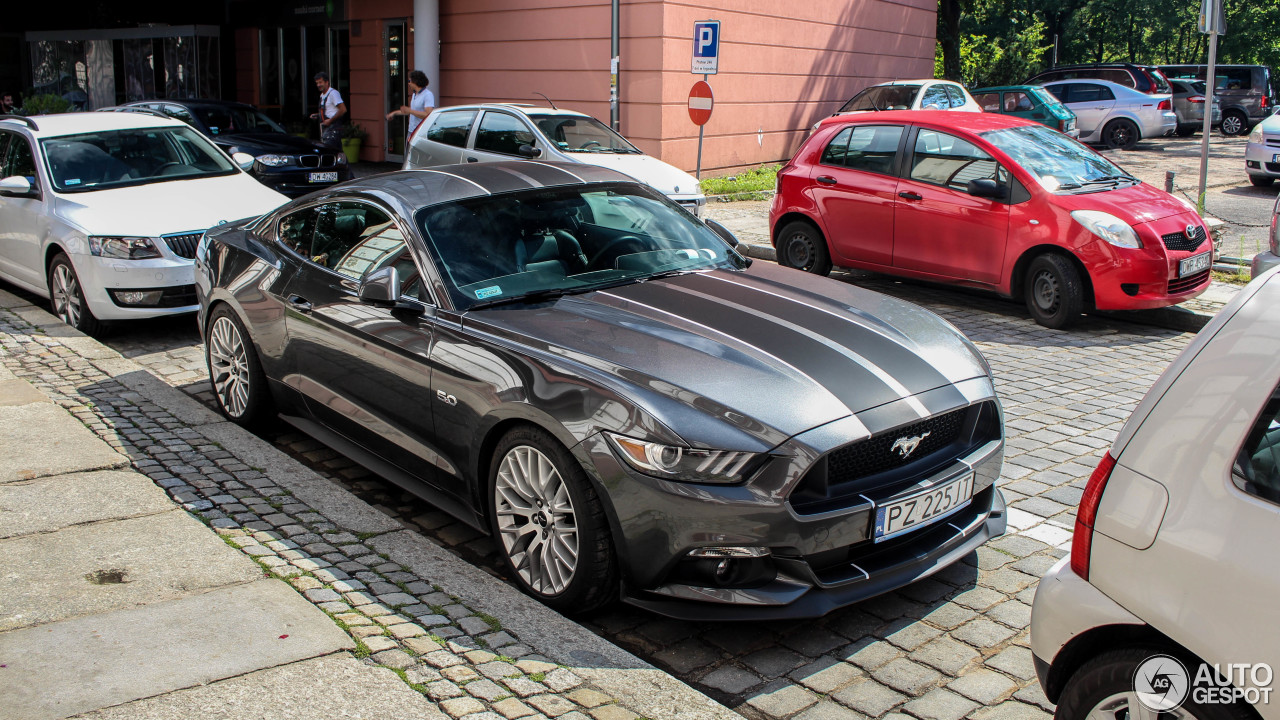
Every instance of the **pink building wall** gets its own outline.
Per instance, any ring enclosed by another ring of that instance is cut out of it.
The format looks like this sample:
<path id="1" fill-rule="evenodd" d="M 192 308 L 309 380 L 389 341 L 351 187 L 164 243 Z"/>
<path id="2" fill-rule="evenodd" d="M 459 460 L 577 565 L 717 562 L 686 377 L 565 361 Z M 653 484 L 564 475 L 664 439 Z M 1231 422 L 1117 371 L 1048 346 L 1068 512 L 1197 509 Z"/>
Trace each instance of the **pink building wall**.
<path id="1" fill-rule="evenodd" d="M 691 172 L 696 164 L 698 130 L 687 115 L 687 92 L 700 76 L 690 73 L 693 22 L 712 18 L 721 22 L 719 73 L 709 78 L 717 103 L 706 129 L 702 165 L 704 174 L 727 174 L 738 168 L 790 158 L 813 123 L 826 116 L 861 88 L 880 81 L 932 76 L 937 0 L 849 0 L 815 3 L 739 0 L 705 0 L 697 6 L 650 0 L 621 0 L 620 129 L 643 150 Z M 560 107 L 578 110 L 608 122 L 610 9 L 608 0 L 441 0 L 441 101 L 446 104 L 487 101 L 544 102 L 533 91 L 545 93 Z"/>

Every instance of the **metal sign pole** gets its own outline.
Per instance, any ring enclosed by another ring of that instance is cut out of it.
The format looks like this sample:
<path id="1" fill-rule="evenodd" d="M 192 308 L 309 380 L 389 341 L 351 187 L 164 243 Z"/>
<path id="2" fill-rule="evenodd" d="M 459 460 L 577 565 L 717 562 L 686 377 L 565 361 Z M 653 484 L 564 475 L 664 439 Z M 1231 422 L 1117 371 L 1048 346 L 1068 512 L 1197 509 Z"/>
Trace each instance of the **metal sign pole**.
<path id="1" fill-rule="evenodd" d="M 1200 161 L 1197 209 L 1201 214 L 1205 213 L 1208 155 L 1211 131 L 1213 105 L 1216 95 L 1215 91 L 1216 87 L 1215 71 L 1218 31 L 1211 31 L 1209 35 L 1209 48 L 1208 63 L 1206 75 L 1206 105 L 1202 130 L 1201 163 Z"/>
<path id="2" fill-rule="evenodd" d="M 699 134 L 697 156 L 697 162 L 695 176 L 696 179 L 700 180 L 702 153 L 705 128 L 705 122 L 699 125 Z M 705 82 L 708 76 L 707 74 L 703 74 L 703 81 Z"/>

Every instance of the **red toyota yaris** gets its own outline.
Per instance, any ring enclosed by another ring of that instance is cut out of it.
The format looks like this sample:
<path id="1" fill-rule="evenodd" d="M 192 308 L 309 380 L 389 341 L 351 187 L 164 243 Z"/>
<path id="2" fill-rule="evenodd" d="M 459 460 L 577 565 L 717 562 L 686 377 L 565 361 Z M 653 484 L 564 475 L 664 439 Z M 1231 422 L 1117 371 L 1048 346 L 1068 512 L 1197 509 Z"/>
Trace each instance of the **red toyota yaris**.
<path id="1" fill-rule="evenodd" d="M 827 118 L 807 139 L 791 161 L 778 172 L 778 186 L 770 214 L 772 238 L 780 264 L 824 275 L 835 265 L 988 289 L 1010 297 L 1023 297 L 1035 321 L 1050 328 L 1067 327 L 1084 309 L 1143 309 L 1172 305 L 1200 294 L 1210 283 L 1212 244 L 1202 219 L 1189 203 L 1139 181 L 1086 146 L 1040 124 L 1004 115 L 909 110 Z"/>

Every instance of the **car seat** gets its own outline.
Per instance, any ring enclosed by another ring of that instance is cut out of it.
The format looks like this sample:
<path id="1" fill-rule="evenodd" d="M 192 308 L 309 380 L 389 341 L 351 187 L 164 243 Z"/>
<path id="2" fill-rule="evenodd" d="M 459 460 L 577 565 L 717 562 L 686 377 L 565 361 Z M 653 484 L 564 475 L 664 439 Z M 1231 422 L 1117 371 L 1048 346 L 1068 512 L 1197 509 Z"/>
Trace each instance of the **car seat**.
<path id="1" fill-rule="evenodd" d="M 48 159 L 54 175 L 59 178 L 62 185 L 72 188 L 122 180 L 133 176 L 133 169 L 127 164 L 95 145 L 85 142 L 64 142 L 50 145 L 48 152 Z"/>

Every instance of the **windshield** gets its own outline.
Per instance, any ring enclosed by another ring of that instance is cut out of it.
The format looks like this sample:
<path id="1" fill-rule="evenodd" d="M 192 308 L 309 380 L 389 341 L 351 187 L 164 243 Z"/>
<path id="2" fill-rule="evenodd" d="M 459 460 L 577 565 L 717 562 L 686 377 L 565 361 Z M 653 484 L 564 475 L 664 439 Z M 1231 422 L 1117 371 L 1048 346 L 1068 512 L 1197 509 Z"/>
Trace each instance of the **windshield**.
<path id="1" fill-rule="evenodd" d="M 232 174 L 239 172 L 229 159 L 199 133 L 188 126 L 113 130 L 49 138 L 42 141 L 54 187 L 61 192 L 82 192 L 163 181 Z"/>
<path id="2" fill-rule="evenodd" d="M 1039 181 L 1042 186 L 1052 192 L 1085 192 L 1111 189 L 1122 183 L 1126 184 L 1139 182 L 1109 160 L 1069 137 L 1041 125 L 1037 124 L 989 131 L 979 134 L 984 139 L 1002 151 Z"/>
<path id="3" fill-rule="evenodd" d="M 1150 75 L 1154 82 L 1156 92 L 1166 94 L 1170 94 L 1172 90 L 1166 75 L 1160 70 L 1153 68 L 1149 68 L 1146 72 Z"/>
<path id="4" fill-rule="evenodd" d="M 865 89 L 857 94 L 842 106 L 838 112 L 873 110 L 879 111 L 890 110 L 903 110 L 910 109 L 921 88 L 921 85 L 893 85 L 891 86 L 875 86 Z"/>
<path id="5" fill-rule="evenodd" d="M 454 304 L 460 310 L 519 301 L 532 301 L 643 280 L 659 275 L 717 269 L 742 269 L 747 261 L 698 220 L 648 187 L 629 184 L 609 184 L 575 188 L 559 188 L 476 198 L 423 208 L 415 215 Z"/>
<path id="6" fill-rule="evenodd" d="M 195 106 L 190 109 L 209 130 L 210 135 L 219 135 L 249 133 L 285 133 L 284 128 L 263 113 L 253 108 Z"/>
<path id="7" fill-rule="evenodd" d="M 1065 108 L 1059 99 L 1047 90 L 1041 87 L 1029 87 L 1028 92 L 1036 97 L 1043 104 L 1055 108 Z"/>
<path id="8" fill-rule="evenodd" d="M 602 153 L 643 154 L 617 133 L 592 117 L 539 114 L 529 114 L 528 116 L 545 136 L 561 151 L 573 153 L 585 152 Z"/>

